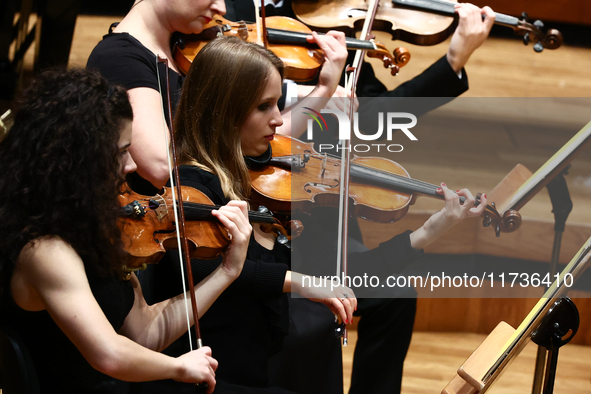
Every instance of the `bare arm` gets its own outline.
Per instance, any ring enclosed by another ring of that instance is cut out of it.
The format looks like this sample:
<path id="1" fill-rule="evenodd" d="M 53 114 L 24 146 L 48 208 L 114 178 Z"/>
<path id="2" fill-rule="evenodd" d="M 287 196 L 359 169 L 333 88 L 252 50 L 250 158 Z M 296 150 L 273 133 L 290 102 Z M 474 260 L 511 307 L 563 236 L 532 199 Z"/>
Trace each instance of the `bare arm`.
<path id="1" fill-rule="evenodd" d="M 303 275 L 299 273 L 287 270 L 284 285 L 284 292 L 295 292 L 306 298 L 316 302 L 322 303 L 328 306 L 332 312 L 339 316 L 344 323 L 352 323 L 353 312 L 357 309 L 357 300 L 353 291 L 348 287 L 340 285 L 334 285 L 330 280 L 323 282 L 322 278 L 317 278 L 313 281 L 313 277 L 307 276 L 305 281 Z M 319 286 L 313 286 L 312 283 L 323 284 Z"/>
<path id="2" fill-rule="evenodd" d="M 215 386 L 214 372 L 218 364 L 211 356 L 211 350 L 207 347 L 187 353 L 177 358 L 172 358 L 144 347 L 125 336 L 117 333 L 108 321 L 93 295 L 88 282 L 83 262 L 72 247 L 59 238 L 42 238 L 26 246 L 21 253 L 11 280 L 11 290 L 16 303 L 25 310 L 47 310 L 55 322 L 78 349 L 91 366 L 103 373 L 121 380 L 138 381 L 173 379 L 185 382 L 208 382 L 210 394 Z M 201 307 L 203 312 L 241 271 L 246 254 L 251 228 L 247 218 L 246 202 L 232 202 L 213 213 L 228 230 L 232 236 L 232 242 L 225 254 L 223 265 L 195 290 L 203 299 Z M 178 311 L 180 297 L 149 307 L 145 304 L 138 281 L 135 277 L 132 283 L 136 297 L 132 310 L 127 317 L 121 332 L 141 341 L 161 345 L 166 337 L 177 337 L 186 330 L 186 324 L 181 323 L 184 319 Z M 149 324 L 147 328 L 140 327 L 145 323 Z"/>
<path id="3" fill-rule="evenodd" d="M 132 125 L 133 143 L 130 147 L 130 152 L 138 167 L 137 172 L 145 179 L 151 182 L 155 187 L 160 188 L 164 186 L 169 178 L 169 171 L 167 150 L 169 145 L 169 129 L 164 123 L 161 100 L 159 92 L 150 88 L 135 88 L 128 91 L 131 104 L 133 109 L 134 117 Z"/>
<path id="4" fill-rule="evenodd" d="M 411 246 L 417 249 L 422 249 L 434 241 L 462 220 L 469 217 L 477 217 L 483 214 L 487 204 L 486 195 L 482 195 L 481 202 L 478 207 L 474 207 L 475 198 L 468 189 L 459 190 L 455 193 L 449 190 L 443 182 L 437 193 L 444 194 L 446 202 L 444 208 L 434 214 L 418 229 L 410 235 Z M 459 196 L 464 196 L 466 199 L 463 204 L 460 204 Z"/>
<path id="5" fill-rule="evenodd" d="M 31 243 L 24 248 L 15 267 L 11 283 L 13 296 L 18 305 L 27 310 L 47 310 L 54 321 L 78 349 L 91 366 L 101 372 L 118 379 L 130 381 L 144 381 L 158 379 L 172 379 L 188 382 L 206 382 L 215 386 L 214 371 L 218 363 L 210 357 L 211 353 L 208 348 L 186 354 L 178 358 L 172 358 L 145 348 L 125 337 L 116 333 L 96 301 L 89 286 L 83 262 L 75 251 L 64 241 L 54 238 L 43 238 Z"/>
<path id="6" fill-rule="evenodd" d="M 484 7 L 481 9 L 474 5 L 467 3 L 461 3 L 454 6 L 459 16 L 459 23 L 457 28 L 452 37 L 447 54 L 447 59 L 453 69 L 456 73 L 460 72 L 472 54 L 486 39 L 494 23 L 495 15 L 490 7 Z M 484 21 L 481 16 L 485 16 Z"/>
<path id="7" fill-rule="evenodd" d="M 141 287 L 137 279 L 133 277 L 133 284 L 136 295 L 134 305 L 127 317 L 121 330 L 122 334 L 151 349 L 159 351 L 164 349 L 184 333 L 187 329 L 184 294 L 175 297 L 148 307 L 141 292 Z M 245 202 L 233 201 L 212 213 L 221 221 L 231 234 L 232 243 L 224 255 L 223 263 L 207 277 L 194 287 L 200 317 L 205 313 L 221 293 L 239 276 L 244 263 L 252 229 L 247 217 L 247 208 Z"/>

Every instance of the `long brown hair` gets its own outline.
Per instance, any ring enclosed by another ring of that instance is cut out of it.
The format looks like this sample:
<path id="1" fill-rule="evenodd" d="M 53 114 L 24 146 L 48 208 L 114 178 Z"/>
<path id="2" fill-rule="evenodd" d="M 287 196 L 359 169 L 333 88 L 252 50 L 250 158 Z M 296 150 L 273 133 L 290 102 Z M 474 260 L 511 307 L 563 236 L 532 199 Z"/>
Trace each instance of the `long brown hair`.
<path id="1" fill-rule="evenodd" d="M 236 38 L 218 38 L 205 46 L 194 60 L 185 81 L 175 120 L 175 140 L 180 163 L 196 165 L 212 172 L 218 176 L 226 197 L 233 199 L 245 199 L 250 193 L 249 175 L 243 156 L 241 146 L 240 129 L 262 96 L 267 80 L 275 69 L 283 79 L 283 63 L 278 57 L 268 50 L 255 44 L 245 42 Z"/>

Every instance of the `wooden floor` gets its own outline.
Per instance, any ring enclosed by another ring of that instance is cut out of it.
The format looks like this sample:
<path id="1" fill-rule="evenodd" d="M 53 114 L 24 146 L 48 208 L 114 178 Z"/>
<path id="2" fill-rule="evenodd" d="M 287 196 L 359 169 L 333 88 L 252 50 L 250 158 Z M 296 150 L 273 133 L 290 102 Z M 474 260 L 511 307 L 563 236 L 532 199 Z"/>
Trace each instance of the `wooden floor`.
<path id="1" fill-rule="evenodd" d="M 591 96 L 591 48 L 569 46 L 567 36 L 564 47 L 554 51 L 547 50 L 540 54 L 534 53 L 531 47 L 524 47 L 518 38 L 491 38 L 473 55 L 466 68 L 469 75 L 470 89 L 463 97 L 552 97 L 556 104 L 556 110 L 546 112 L 543 121 L 561 120 L 564 105 L 568 106 L 571 99 Z M 435 134 L 423 137 L 425 150 L 421 155 L 408 156 L 408 172 L 430 182 L 444 181 L 449 184 L 481 191 L 491 190 L 507 171 L 518 162 L 526 161 L 532 171 L 544 162 L 572 135 L 545 129 L 541 135 L 528 130 L 525 134 L 514 131 L 498 130 L 480 134 L 471 130 L 449 130 L 443 135 Z M 482 334 L 415 332 L 406 363 L 403 384 L 403 393 L 438 394 L 454 375 L 456 370 L 484 338 Z M 554 392 L 558 394 L 591 393 L 591 347 L 568 345 L 560 351 L 558 375 Z M 90 51 L 106 32 L 110 23 L 116 21 L 117 17 L 79 16 L 69 62 L 71 66 L 84 66 Z M 570 220 L 580 223 L 591 223 L 591 157 L 588 149 L 574 165 L 568 182 L 576 205 Z M 507 394 L 531 392 L 534 350 L 530 345 L 515 362 L 490 392 Z M 418 74 L 447 51 L 447 42 L 433 47 L 420 47 L 403 44 L 411 51 L 412 59 L 397 77 L 392 77 L 374 65 L 381 79 L 390 89 Z M 526 217 L 548 221 L 552 220 L 547 193 L 541 193 L 523 212 Z M 350 331 L 350 345 L 344 349 L 345 384 L 348 388 L 352 353 L 355 341 L 355 330 Z M 392 49 L 399 44 L 391 41 L 387 35 L 378 33 L 378 39 Z M 429 211 L 437 209 L 432 202 L 419 202 L 417 209 Z M 457 152 L 449 148 L 461 143 L 463 148 Z M 31 50 L 26 60 L 30 66 L 32 57 Z M 591 107 L 587 107 L 588 114 L 591 121 Z"/>
<path id="2" fill-rule="evenodd" d="M 402 394 L 439 394 L 455 375 L 458 368 L 486 336 L 468 333 L 439 333 L 415 332 L 406 358 L 402 386 Z M 559 352 L 559 358 L 554 389 L 554 394 L 591 394 L 591 347 L 566 344 Z M 492 394 L 522 394 L 531 393 L 533 376 L 536 354 L 536 345 L 530 343 L 505 371 L 501 377 L 488 392 Z M 353 346 L 344 347 L 344 366 L 346 375 L 351 365 Z M 353 330 L 349 335 L 351 340 L 356 337 Z M 349 377 L 345 375 L 345 384 L 348 388 Z"/>

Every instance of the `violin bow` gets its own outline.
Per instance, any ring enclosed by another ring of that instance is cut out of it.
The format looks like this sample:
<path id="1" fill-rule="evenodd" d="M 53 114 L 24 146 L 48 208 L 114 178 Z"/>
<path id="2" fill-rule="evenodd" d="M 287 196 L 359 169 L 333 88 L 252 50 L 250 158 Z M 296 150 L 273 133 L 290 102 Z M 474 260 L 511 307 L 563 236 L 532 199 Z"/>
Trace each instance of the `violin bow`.
<path id="1" fill-rule="evenodd" d="M 261 6 L 259 12 L 259 7 L 258 0 L 253 0 L 255 10 L 255 14 L 257 30 L 257 43 L 267 49 L 268 47 L 268 40 L 266 26 L 266 18 L 264 1 L 261 1 Z"/>
<path id="2" fill-rule="evenodd" d="M 339 205 L 339 213 L 337 260 L 336 274 L 347 276 L 348 268 L 348 235 L 349 213 L 349 200 L 350 158 L 351 138 L 340 141 L 342 148 Z M 349 116 L 351 128 L 349 135 L 353 135 L 354 103 L 355 92 L 366 50 L 357 50 L 352 65 L 347 66 L 346 91 L 351 93 L 349 103 Z M 368 8 L 372 12 L 368 12 L 363 27 L 360 37 L 365 40 L 369 39 L 371 30 L 380 0 L 370 0 Z M 342 329 L 344 346 L 348 345 L 348 335 L 345 326 L 336 328 L 337 330 Z"/>
<path id="3" fill-rule="evenodd" d="M 172 115 L 170 93 L 168 59 L 157 55 L 157 62 L 156 66 L 160 95 L 162 98 L 168 114 L 168 121 L 167 123 L 164 111 L 163 116 L 164 124 L 168 126 L 170 139 L 171 149 L 167 149 L 171 187 L 172 201 L 176 230 L 178 235 L 177 239 L 179 254 L 179 260 L 185 304 L 188 332 L 190 332 L 190 318 L 187 297 L 186 298 L 187 290 L 184 275 L 184 268 L 186 268 L 194 323 L 194 329 L 197 349 L 203 347 L 199 324 L 199 317 L 195 293 L 189 249 L 188 240 L 186 236 L 185 225 L 185 218 L 178 166 L 176 152 Z M 164 80 L 161 80 L 159 68 L 160 63 L 165 67 Z M 196 384 L 197 392 L 205 391 L 207 384 Z M 194 350 L 191 335 L 189 335 L 189 344 L 190 350 Z M 162 89 L 162 82 L 165 85 L 166 101 L 164 101 Z M 162 131 L 166 134 L 166 129 Z M 174 196 L 177 195 L 178 199 Z"/>

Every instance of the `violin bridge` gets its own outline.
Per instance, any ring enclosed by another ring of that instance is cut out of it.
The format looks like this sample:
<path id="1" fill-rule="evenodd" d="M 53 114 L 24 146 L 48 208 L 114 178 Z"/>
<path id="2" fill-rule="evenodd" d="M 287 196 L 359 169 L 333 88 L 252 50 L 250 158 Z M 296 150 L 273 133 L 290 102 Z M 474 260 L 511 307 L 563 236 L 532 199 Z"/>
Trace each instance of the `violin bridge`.
<path id="1" fill-rule="evenodd" d="M 246 22 L 242 21 L 240 22 L 240 26 L 238 29 L 238 33 L 241 39 L 245 41 L 248 41 L 249 36 L 248 29 Z"/>
<path id="2" fill-rule="evenodd" d="M 165 199 L 162 196 L 158 194 L 152 198 L 158 205 L 154 210 L 159 221 L 163 221 L 161 220 L 168 214 L 168 210 Z"/>
<path id="3" fill-rule="evenodd" d="M 327 161 L 327 155 L 325 151 L 323 154 L 323 156 L 321 168 L 321 177 L 323 178 L 325 174 L 326 167 Z"/>

